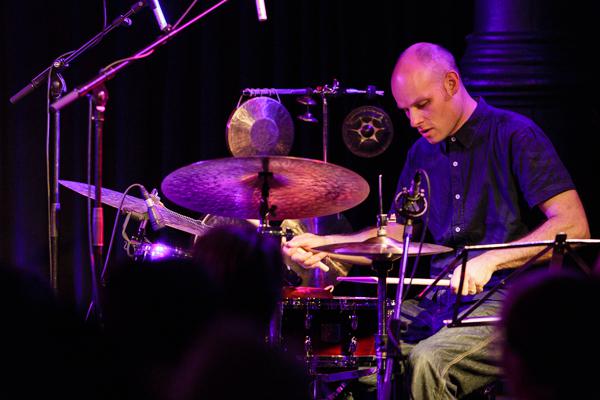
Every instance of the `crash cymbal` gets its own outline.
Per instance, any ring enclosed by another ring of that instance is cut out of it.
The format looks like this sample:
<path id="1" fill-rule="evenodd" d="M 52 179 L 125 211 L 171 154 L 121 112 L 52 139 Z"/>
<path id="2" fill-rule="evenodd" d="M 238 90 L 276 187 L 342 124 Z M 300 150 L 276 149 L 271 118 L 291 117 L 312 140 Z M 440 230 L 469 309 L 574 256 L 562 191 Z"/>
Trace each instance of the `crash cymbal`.
<path id="1" fill-rule="evenodd" d="M 156 209 L 162 218 L 166 226 L 195 235 L 203 235 L 210 227 L 202 223 L 202 222 L 180 214 L 168 209 L 160 204 L 156 204 Z M 132 212 L 136 218 L 141 219 L 147 218 L 147 206 L 143 199 L 128 195 L 126 195 L 121 211 L 124 213 Z M 95 199 L 95 185 L 90 185 L 88 191 L 88 185 L 85 183 L 63 180 L 59 180 L 60 184 L 84 196 Z M 122 193 L 105 188 L 101 188 L 101 193 L 102 203 L 118 209 L 124 194 Z"/>
<path id="2" fill-rule="evenodd" d="M 292 146 L 294 137 L 294 126 L 290 114 L 280 102 L 268 97 L 255 97 L 243 103 L 233 112 L 227 124 L 227 143 L 232 156 L 277 155 L 288 155 Z"/>
<path id="3" fill-rule="evenodd" d="M 266 168 L 270 175 L 267 180 L 269 188 L 268 203 L 275 210 L 269 214 L 269 220 L 299 219 L 334 214 L 353 207 L 365 200 L 369 192 L 369 185 L 360 175 L 348 169 L 329 163 L 310 159 L 280 156 L 254 156 L 229 158 L 201 161 L 181 168 L 171 173 L 162 181 L 161 189 L 167 198 L 180 206 L 196 211 L 223 216 L 247 219 L 261 218 L 260 209 L 263 184 L 263 172 Z"/>
<path id="4" fill-rule="evenodd" d="M 403 243 L 386 236 L 381 236 L 368 239 L 362 242 L 358 242 L 340 243 L 315 247 L 313 250 L 328 252 L 336 254 L 354 256 L 361 256 L 376 261 L 387 261 L 399 259 L 403 252 Z M 432 244 L 423 243 L 413 242 L 409 244 L 409 252 L 408 256 L 416 256 L 419 252 L 419 247 L 421 247 L 420 255 L 430 255 L 443 253 L 453 251 L 453 249 L 448 247 Z"/>

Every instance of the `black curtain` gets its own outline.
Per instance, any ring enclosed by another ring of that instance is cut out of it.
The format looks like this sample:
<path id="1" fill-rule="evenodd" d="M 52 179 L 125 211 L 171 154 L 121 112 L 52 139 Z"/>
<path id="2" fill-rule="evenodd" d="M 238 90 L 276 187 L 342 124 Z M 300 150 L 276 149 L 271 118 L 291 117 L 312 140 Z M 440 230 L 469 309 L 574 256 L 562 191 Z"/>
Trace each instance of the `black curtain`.
<path id="1" fill-rule="evenodd" d="M 389 76 L 399 52 L 414 41 L 432 41 L 447 47 L 460 59 L 466 47 L 465 37 L 473 30 L 473 1 L 413 1 L 267 0 L 268 22 L 258 23 L 253 1 L 230 1 L 143 60 L 135 61 L 107 83 L 110 98 L 107 105 L 104 144 L 104 186 L 121 192 L 134 181 L 158 189 L 163 178 L 173 170 L 196 161 L 229 156 L 225 138 L 226 123 L 239 100 L 242 89 L 250 87 L 294 88 L 330 84 L 335 77 L 345 86 L 362 89 L 371 84 L 386 92 L 382 99 L 370 100 L 359 96 L 330 99 L 330 161 L 358 172 L 371 184 L 371 194 L 365 203 L 345 213 L 355 230 L 374 224 L 377 211 L 377 174 L 384 174 L 384 205 L 387 209 L 408 146 L 418 137 L 395 106 L 389 90 Z M 2 142 L 0 150 L 0 260 L 48 275 L 46 167 L 46 91 L 44 86 L 14 105 L 7 100 L 60 55 L 83 44 L 103 27 L 103 1 L 56 0 L 30 2 L 4 1 L 0 6 L 2 18 L 0 48 L 2 56 L 0 119 Z M 82 306 L 89 300 L 89 261 L 87 249 L 86 204 L 83 197 L 61 188 L 59 290 Z M 69 90 L 93 78 L 101 67 L 130 55 L 160 35 L 150 10 L 144 9 L 132 18 L 133 26 L 119 28 L 69 66 L 63 73 Z M 370 159 L 356 157 L 345 148 L 340 132 L 343 119 L 355 107 L 368 104 L 379 106 L 389 113 L 395 126 L 395 140 L 384 154 Z M 84 182 L 86 178 L 88 100 L 81 99 L 62 110 L 60 178 Z M 595 169 L 590 148 L 569 145 L 558 149 L 567 159 L 589 211 L 595 206 L 594 185 L 584 174 Z M 321 125 L 306 125 L 295 119 L 295 140 L 290 156 L 322 159 Z M 587 138 L 577 141 L 580 146 L 599 130 L 597 103 L 582 104 L 576 99 L 569 99 L 564 118 L 587 118 L 586 131 L 564 133 Z M 576 27 L 583 52 L 594 42 L 598 27 L 591 26 L 585 9 L 572 9 L 561 26 Z M 191 1 L 161 1 L 169 22 L 174 23 Z M 107 1 L 108 21 L 127 11 L 134 1 Z M 168 229 L 158 234 L 175 245 L 189 245 L 190 237 Z M 305 110 L 293 97 L 281 99 L 294 118 Z M 105 253 L 115 212 L 105 208 Z M 201 1 L 189 15 L 193 16 L 216 2 Z M 118 233 L 113 258 L 124 257 Z M 168 207 L 191 216 L 198 215 L 178 207 L 162 197 Z M 588 67 L 577 64 L 573 73 L 584 75 Z M 593 231 L 597 216 L 590 211 Z M 321 119 L 318 105 L 313 111 Z"/>

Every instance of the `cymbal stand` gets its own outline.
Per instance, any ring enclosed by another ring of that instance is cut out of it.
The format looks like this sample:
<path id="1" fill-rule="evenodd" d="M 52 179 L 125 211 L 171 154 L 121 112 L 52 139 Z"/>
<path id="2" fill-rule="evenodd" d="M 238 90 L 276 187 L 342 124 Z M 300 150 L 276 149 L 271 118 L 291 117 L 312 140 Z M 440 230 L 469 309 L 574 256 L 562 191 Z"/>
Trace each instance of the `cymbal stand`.
<path id="1" fill-rule="evenodd" d="M 262 171 L 257 174 L 262 182 L 261 189 L 261 198 L 259 208 L 259 224 L 257 229 L 259 233 L 271 233 L 271 229 L 269 221 L 269 217 L 275 214 L 277 206 L 270 206 L 268 201 L 270 191 L 269 180 L 273 178 L 273 173 L 269 171 L 269 157 L 261 158 L 262 166 Z"/>
<path id="2" fill-rule="evenodd" d="M 387 299 L 387 277 L 388 273 L 392 268 L 393 262 L 398 256 L 387 256 L 384 258 L 374 258 L 372 266 L 377 275 L 378 327 L 375 339 L 375 345 L 377 365 L 377 399 L 381 400 L 389 398 L 390 389 L 388 376 L 391 371 L 393 356 L 389 351 L 387 327 L 387 311 L 386 307 Z M 382 174 L 378 178 L 379 194 L 379 212 L 377 220 L 377 238 L 383 238 L 387 236 L 386 228 L 388 221 L 388 215 L 383 213 L 382 190 Z M 403 253 L 404 258 L 408 255 L 408 247 L 404 246 Z"/>

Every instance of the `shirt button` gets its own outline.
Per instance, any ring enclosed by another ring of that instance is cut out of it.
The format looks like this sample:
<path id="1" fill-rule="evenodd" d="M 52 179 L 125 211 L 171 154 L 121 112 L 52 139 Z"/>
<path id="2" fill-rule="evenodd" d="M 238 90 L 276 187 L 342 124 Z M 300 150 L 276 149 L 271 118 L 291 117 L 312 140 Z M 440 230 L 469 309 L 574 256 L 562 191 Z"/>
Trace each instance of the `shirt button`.
<path id="1" fill-rule="evenodd" d="M 457 199 L 457 200 L 461 198 L 460 194 L 455 194 L 455 199 Z"/>
<path id="2" fill-rule="evenodd" d="M 456 140 L 456 138 L 455 137 L 451 137 L 450 140 L 451 142 L 455 142 Z"/>
<path id="3" fill-rule="evenodd" d="M 455 232 L 457 232 L 457 233 L 461 231 L 461 228 L 459 227 L 455 227 Z"/>
<path id="4" fill-rule="evenodd" d="M 457 161 L 453 161 L 452 164 L 452 166 L 456 167 L 457 165 L 458 167 L 458 162 Z"/>

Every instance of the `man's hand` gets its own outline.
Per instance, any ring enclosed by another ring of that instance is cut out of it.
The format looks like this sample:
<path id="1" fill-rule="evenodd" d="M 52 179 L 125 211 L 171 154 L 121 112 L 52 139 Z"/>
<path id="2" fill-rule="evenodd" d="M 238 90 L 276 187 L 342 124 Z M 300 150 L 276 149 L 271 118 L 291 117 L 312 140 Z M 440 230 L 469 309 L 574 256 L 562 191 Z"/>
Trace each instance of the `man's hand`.
<path id="1" fill-rule="evenodd" d="M 314 253 L 305 249 L 312 248 L 328 244 L 327 236 L 320 236 L 308 233 L 304 233 L 295 237 L 289 242 L 284 241 L 283 250 L 284 254 L 288 256 L 291 260 L 304 268 L 309 269 L 319 268 L 327 272 L 329 269 L 322 261 L 329 253 L 323 252 Z"/>
<path id="2" fill-rule="evenodd" d="M 489 281 L 492 275 L 496 270 L 496 264 L 494 263 L 483 255 L 482 255 L 467 261 L 466 268 L 465 278 L 462 290 L 462 295 L 473 295 L 482 292 L 484 287 Z M 462 267 L 460 264 L 454 271 L 451 278 L 450 285 L 454 293 L 458 293 L 459 286 Z"/>

